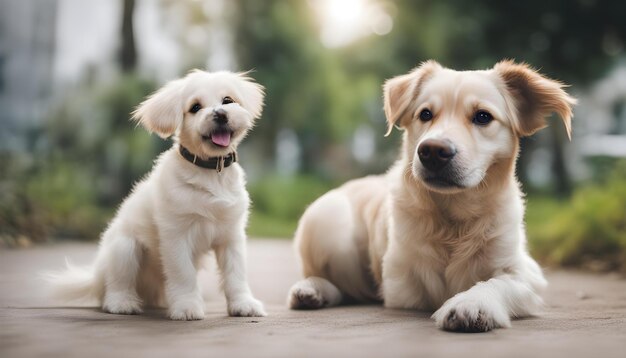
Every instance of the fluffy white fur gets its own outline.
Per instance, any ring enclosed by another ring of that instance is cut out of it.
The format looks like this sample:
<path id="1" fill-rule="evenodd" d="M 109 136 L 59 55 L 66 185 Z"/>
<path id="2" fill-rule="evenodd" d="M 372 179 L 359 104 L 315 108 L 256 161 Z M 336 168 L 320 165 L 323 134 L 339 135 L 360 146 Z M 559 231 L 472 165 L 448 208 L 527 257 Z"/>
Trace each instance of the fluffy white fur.
<path id="1" fill-rule="evenodd" d="M 368 177 L 351 181 L 321 197 L 308 208 L 301 219 L 296 234 L 296 248 L 301 258 L 305 279 L 293 285 L 288 297 L 289 307 L 296 309 L 313 309 L 331 306 L 348 301 L 374 301 L 383 299 L 385 307 L 436 311 L 432 316 L 440 328 L 456 331 L 484 331 L 510 325 L 510 318 L 531 315 L 541 304 L 540 291 L 547 285 L 540 268 L 527 252 L 523 220 L 524 205 L 519 185 L 514 175 L 520 137 L 530 135 L 545 125 L 544 117 L 556 112 L 563 120 L 569 133 L 574 100 L 563 91 L 561 84 L 542 76 L 527 66 L 503 60 L 490 70 L 460 72 L 444 68 L 430 60 L 408 74 L 391 79 L 384 86 L 385 110 L 390 132 L 394 125 L 404 129 L 401 157 L 385 175 Z M 452 168 L 448 183 L 433 182 L 418 155 L 418 147 L 427 140 L 445 140 L 454 145 L 457 152 L 448 165 Z M 484 126 L 471 121 L 478 111 L 488 111 L 494 120 Z M 420 120 L 420 114 L 426 108 L 432 112 L 432 120 Z"/>
<path id="2" fill-rule="evenodd" d="M 134 113 L 134 119 L 151 131 L 163 137 L 174 136 L 174 146 L 160 155 L 151 173 L 135 186 L 102 236 L 97 257 L 92 268 L 84 270 L 68 265 L 68 271 L 48 275 L 57 296 L 69 300 L 93 297 L 101 301 L 103 311 L 119 314 L 134 314 L 142 312 L 142 307 L 168 305 L 170 318 L 176 320 L 198 320 L 204 318 L 204 305 L 197 282 L 197 272 L 205 255 L 214 250 L 222 277 L 222 285 L 227 301 L 229 316 L 266 316 L 263 305 L 253 297 L 246 279 L 246 238 L 245 229 L 248 215 L 249 197 L 245 187 L 245 174 L 237 162 L 219 173 L 215 170 L 201 168 L 185 160 L 178 152 L 179 143 L 200 158 L 223 156 L 234 151 L 261 113 L 263 104 L 263 88 L 244 75 L 227 72 L 214 72 L 194 71 L 183 78 L 170 82 L 142 103 Z M 231 135 L 228 147 L 217 146 L 209 138 L 219 126 L 214 119 L 214 112 L 222 109 L 229 119 L 226 125 Z M 190 110 L 196 103 L 202 108 L 196 113 Z M 231 97 L 234 103 L 225 102 L 225 97 Z"/>

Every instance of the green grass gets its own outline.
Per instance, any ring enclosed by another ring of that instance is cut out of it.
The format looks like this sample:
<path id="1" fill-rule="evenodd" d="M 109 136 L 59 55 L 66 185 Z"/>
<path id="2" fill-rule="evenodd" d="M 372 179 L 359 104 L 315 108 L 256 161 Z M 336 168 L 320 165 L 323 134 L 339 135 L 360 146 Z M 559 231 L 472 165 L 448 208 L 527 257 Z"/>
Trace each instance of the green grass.
<path id="1" fill-rule="evenodd" d="M 297 226 L 297 222 L 307 206 L 330 189 L 333 184 L 310 176 L 283 177 L 279 176 L 268 176 L 249 185 L 249 190 L 253 204 L 248 230 L 249 236 L 264 237 L 292 238 Z"/>
<path id="2" fill-rule="evenodd" d="M 287 219 L 266 214 L 262 212 L 253 210 L 249 219 L 248 229 L 247 231 L 249 236 L 260 238 L 280 238 L 291 239 L 296 229 L 297 221 L 292 219 Z"/>

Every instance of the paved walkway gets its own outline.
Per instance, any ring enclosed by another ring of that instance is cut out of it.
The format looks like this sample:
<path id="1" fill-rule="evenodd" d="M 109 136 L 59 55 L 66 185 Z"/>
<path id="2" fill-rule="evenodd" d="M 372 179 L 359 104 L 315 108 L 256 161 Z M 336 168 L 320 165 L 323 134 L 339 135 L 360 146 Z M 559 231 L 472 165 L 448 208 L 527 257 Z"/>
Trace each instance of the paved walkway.
<path id="1" fill-rule="evenodd" d="M 362 306 L 342 307 L 318 311 L 288 311 L 284 303 L 287 290 L 299 276 L 290 242 L 277 240 L 251 240 L 249 247 L 249 274 L 253 291 L 266 305 L 270 316 L 263 318 L 231 318 L 226 316 L 225 303 L 217 289 L 217 278 L 212 274 L 204 274 L 202 280 L 208 287 L 203 290 L 208 302 L 206 320 L 190 322 L 175 322 L 165 319 L 165 311 L 155 310 L 139 316 L 123 316 L 106 314 L 89 307 L 64 307 L 46 299 L 42 285 L 35 274 L 43 269 L 61 268 L 65 255 L 77 264 L 87 263 L 95 256 L 95 244 L 64 244 L 20 250 L 0 250 L 0 358 L 41 356 L 50 357 L 175 357 L 201 356 L 224 357 L 232 356 L 251 357 L 359 357 L 442 356 L 471 357 L 477 356 L 538 357 L 626 357 L 626 281 L 614 275 L 593 275 L 562 271 L 546 273 L 551 284 L 545 296 L 548 306 L 542 317 L 515 321 L 512 328 L 481 334 L 456 334 L 437 330 L 427 313 L 385 309 L 380 306 Z"/>

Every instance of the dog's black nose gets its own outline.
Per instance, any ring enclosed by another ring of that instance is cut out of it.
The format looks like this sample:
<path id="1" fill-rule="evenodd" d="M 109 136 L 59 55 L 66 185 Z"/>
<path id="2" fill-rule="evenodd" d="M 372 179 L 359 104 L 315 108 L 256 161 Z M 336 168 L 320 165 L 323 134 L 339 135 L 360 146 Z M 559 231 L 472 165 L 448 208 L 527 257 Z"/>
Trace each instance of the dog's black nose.
<path id="1" fill-rule="evenodd" d="M 228 123 L 228 117 L 227 112 L 223 109 L 218 109 L 213 111 L 213 118 L 215 122 L 222 125 Z"/>
<path id="2" fill-rule="evenodd" d="M 443 140 L 427 139 L 418 146 L 418 153 L 421 163 L 428 169 L 432 171 L 438 171 L 445 167 L 456 154 L 456 150 L 453 144 L 448 140 Z"/>

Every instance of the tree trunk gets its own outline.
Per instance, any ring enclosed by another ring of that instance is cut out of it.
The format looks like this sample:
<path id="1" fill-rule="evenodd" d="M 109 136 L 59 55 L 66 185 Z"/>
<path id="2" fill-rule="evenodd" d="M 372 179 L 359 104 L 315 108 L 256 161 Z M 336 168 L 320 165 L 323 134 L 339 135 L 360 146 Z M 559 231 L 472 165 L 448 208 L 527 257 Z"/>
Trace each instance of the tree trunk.
<path id="1" fill-rule="evenodd" d="M 131 72 L 135 70 L 137 62 L 137 57 L 134 34 L 133 23 L 133 18 L 135 6 L 135 0 L 123 0 L 123 14 L 121 34 L 122 38 L 121 39 L 120 64 L 123 72 Z"/>
<path id="2" fill-rule="evenodd" d="M 567 197 L 572 192 L 572 186 L 567 169 L 565 161 L 564 150 L 563 144 L 564 140 L 561 130 L 558 126 L 552 124 L 549 128 L 552 138 L 552 144 L 553 158 L 552 169 L 555 185 L 555 193 L 561 197 Z"/>

